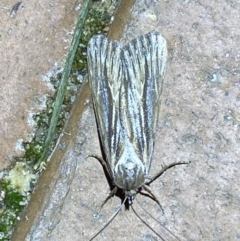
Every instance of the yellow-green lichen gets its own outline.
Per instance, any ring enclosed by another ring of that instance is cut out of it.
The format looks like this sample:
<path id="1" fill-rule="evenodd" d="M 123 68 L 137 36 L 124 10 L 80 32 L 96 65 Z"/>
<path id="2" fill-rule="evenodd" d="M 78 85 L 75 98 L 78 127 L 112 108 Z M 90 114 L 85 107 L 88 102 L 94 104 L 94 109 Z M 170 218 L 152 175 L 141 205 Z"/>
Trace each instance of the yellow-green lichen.
<path id="1" fill-rule="evenodd" d="M 33 180 L 36 180 L 37 177 L 36 174 L 32 173 L 31 169 L 25 163 L 21 162 L 17 162 L 14 167 L 15 168 L 11 169 L 8 175 L 5 179 L 8 180 L 11 187 L 20 193 L 22 193 L 30 191 L 31 187 L 30 185 Z"/>

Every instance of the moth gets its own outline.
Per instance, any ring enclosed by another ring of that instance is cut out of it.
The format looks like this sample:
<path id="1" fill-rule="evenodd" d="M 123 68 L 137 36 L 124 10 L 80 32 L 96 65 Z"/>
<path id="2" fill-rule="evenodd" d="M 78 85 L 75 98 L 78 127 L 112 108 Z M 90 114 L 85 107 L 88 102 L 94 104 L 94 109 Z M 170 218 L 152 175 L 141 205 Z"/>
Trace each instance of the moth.
<path id="1" fill-rule="evenodd" d="M 149 172 L 151 165 L 154 148 L 157 124 L 158 120 L 161 96 L 164 75 L 166 67 L 167 55 L 167 44 L 165 38 L 159 33 L 154 31 L 133 40 L 124 46 L 115 41 L 110 41 L 102 35 L 96 35 L 92 37 L 88 44 L 87 54 L 88 66 L 88 77 L 100 139 L 106 159 L 98 158 L 106 170 L 114 186 L 115 186 L 103 204 L 116 193 L 118 189 L 122 189 L 125 195 L 123 203 L 127 201 L 131 205 L 137 193 L 141 193 L 142 190 L 146 191 L 150 197 L 160 205 L 159 201 L 147 186 L 157 178 L 169 168 L 182 163 L 176 163 L 166 166 L 152 178 L 149 177 Z"/>

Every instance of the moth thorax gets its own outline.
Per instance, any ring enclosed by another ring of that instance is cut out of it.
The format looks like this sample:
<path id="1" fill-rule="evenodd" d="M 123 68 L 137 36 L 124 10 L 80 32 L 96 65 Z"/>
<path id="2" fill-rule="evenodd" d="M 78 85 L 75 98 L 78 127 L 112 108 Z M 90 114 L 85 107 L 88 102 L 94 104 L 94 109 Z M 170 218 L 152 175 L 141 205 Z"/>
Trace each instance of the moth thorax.
<path id="1" fill-rule="evenodd" d="M 138 165 L 138 164 L 128 159 L 125 163 L 121 163 L 116 166 L 114 176 L 114 182 L 116 186 L 117 186 L 125 191 L 126 196 L 130 197 L 136 195 L 138 188 L 140 188 L 143 184 L 144 186 L 145 176 L 144 169 L 142 165 Z"/>

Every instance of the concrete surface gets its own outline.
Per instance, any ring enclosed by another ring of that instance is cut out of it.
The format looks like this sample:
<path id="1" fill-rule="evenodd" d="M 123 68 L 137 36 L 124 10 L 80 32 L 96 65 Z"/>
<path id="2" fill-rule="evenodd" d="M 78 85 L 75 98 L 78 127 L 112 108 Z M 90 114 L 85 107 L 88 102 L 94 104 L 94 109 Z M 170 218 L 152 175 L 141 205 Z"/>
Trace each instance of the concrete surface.
<path id="1" fill-rule="evenodd" d="M 132 10 L 132 19 L 126 26 L 121 41 L 127 41 L 151 30 L 157 30 L 167 39 L 169 52 L 168 68 L 163 88 L 162 103 L 158 126 L 155 151 L 151 170 L 151 174 L 156 173 L 163 165 L 178 161 L 191 161 L 190 165 L 178 166 L 168 171 L 151 185 L 151 190 L 159 199 L 164 209 L 165 215 L 154 202 L 146 197 L 139 195 L 133 205 L 141 217 L 145 218 L 147 223 L 166 240 L 177 240 L 142 210 L 138 202 L 154 217 L 181 240 L 231 241 L 240 239 L 240 194 L 239 187 L 240 177 L 239 173 L 240 163 L 240 137 L 239 128 L 240 120 L 239 43 L 240 30 L 238 26 L 240 6 L 239 1 L 161 1 L 137 0 Z M 97 213 L 103 201 L 109 193 L 109 187 L 100 164 L 94 158 L 86 158 L 91 154 L 101 154 L 94 115 L 87 83 L 81 90 L 65 132 L 61 138 L 60 144 L 66 144 L 65 151 L 57 148 L 47 169 L 43 174 L 29 207 L 17 231 L 23 230 L 30 217 L 37 217 L 31 224 L 26 238 L 20 240 L 87 240 L 104 225 L 121 203 L 118 197 L 113 198 Z M 136 241 L 151 240 L 160 240 L 160 238 L 142 223 L 131 210 L 122 210 L 114 220 L 95 240 L 132 240 Z"/>
<path id="2" fill-rule="evenodd" d="M 34 114 L 39 112 L 45 109 L 46 101 L 46 96 L 54 94 L 50 82 L 50 77 L 55 75 L 64 65 L 65 57 L 68 52 L 72 37 L 73 30 L 78 16 L 78 12 L 74 10 L 75 0 L 46 0 L 20 1 L 22 2 L 15 15 L 11 14 L 13 6 L 18 2 L 13 0 L 2 0 L 0 4 L 0 69 L 0 87 L 1 91 L 0 96 L 0 121 L 1 125 L 0 132 L 0 145 L 1 149 L 0 158 L 0 170 L 7 167 L 11 164 L 12 157 L 21 156 L 25 153 L 21 143 L 31 141 L 34 135 L 34 130 L 35 124 L 32 118 Z"/>

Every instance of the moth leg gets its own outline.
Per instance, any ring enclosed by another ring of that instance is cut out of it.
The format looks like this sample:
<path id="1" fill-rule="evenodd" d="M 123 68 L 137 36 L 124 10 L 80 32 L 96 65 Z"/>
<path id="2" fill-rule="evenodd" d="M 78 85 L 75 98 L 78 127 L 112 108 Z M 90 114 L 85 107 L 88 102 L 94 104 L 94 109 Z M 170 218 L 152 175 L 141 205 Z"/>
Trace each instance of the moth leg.
<path id="1" fill-rule="evenodd" d="M 97 155 L 90 155 L 87 157 L 92 157 L 98 160 L 103 167 L 107 172 L 110 178 L 112 179 L 112 175 L 110 170 L 108 166 L 106 161 L 101 157 Z"/>
<path id="2" fill-rule="evenodd" d="M 146 185 L 143 185 L 142 188 L 148 193 L 149 193 L 151 198 L 156 202 L 157 202 L 157 203 L 160 207 L 164 215 L 164 211 L 162 207 L 162 206 L 157 198 L 152 192 Z"/>
<path id="3" fill-rule="evenodd" d="M 150 181 L 146 182 L 145 185 L 149 185 L 155 180 L 163 174 L 166 170 L 178 165 L 185 164 L 189 164 L 190 162 L 190 161 L 188 162 L 175 162 L 168 165 L 164 165 L 161 171 L 156 174 L 156 175 L 151 178 L 148 177 L 149 180 L 150 178 Z"/>
<path id="4" fill-rule="evenodd" d="M 108 200 L 116 194 L 118 187 L 114 187 L 114 188 L 109 194 L 102 204 L 101 207 L 101 208 L 105 205 Z"/>
<path id="5" fill-rule="evenodd" d="M 107 173 L 112 180 L 112 175 L 110 170 L 108 166 L 106 161 L 101 157 L 97 155 L 90 155 L 87 157 L 92 157 L 97 159 L 101 164 L 103 167 L 107 172 Z M 115 186 L 114 188 L 107 197 L 104 201 L 101 206 L 101 208 L 105 205 L 108 200 L 116 194 L 118 188 Z M 100 213 L 100 210 L 99 211 Z"/>

